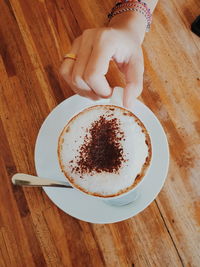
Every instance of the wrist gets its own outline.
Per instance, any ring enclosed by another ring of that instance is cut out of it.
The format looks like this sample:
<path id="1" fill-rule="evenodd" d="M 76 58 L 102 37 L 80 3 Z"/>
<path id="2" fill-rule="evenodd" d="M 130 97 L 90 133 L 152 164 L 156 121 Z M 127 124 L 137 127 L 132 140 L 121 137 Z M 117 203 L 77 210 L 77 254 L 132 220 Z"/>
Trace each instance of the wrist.
<path id="1" fill-rule="evenodd" d="M 121 30 L 126 31 L 130 34 L 133 35 L 134 35 L 134 39 L 137 38 L 141 45 L 142 41 L 143 42 L 146 30 L 146 21 L 145 17 L 141 14 L 137 12 L 133 11 L 129 11 L 131 12 L 125 12 L 117 15 L 112 18 L 109 22 L 108 26 L 112 28 Z"/>

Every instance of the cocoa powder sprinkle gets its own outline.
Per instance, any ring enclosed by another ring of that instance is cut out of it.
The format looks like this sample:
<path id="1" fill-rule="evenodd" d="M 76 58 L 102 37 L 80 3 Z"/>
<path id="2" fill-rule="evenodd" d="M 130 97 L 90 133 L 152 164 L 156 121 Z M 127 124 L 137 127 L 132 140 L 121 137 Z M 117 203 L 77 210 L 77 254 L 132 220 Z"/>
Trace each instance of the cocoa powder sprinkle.
<path id="1" fill-rule="evenodd" d="M 106 119 L 103 114 L 100 118 L 92 123 L 91 127 L 86 130 L 86 135 L 84 139 L 84 143 L 80 146 L 79 151 L 79 156 L 75 159 L 77 167 L 72 168 L 72 171 L 79 172 L 80 174 L 97 172 L 98 173 L 104 172 L 117 173 L 125 160 L 122 146 L 120 141 L 123 139 L 124 141 L 124 132 L 120 128 L 120 121 L 116 118 Z"/>

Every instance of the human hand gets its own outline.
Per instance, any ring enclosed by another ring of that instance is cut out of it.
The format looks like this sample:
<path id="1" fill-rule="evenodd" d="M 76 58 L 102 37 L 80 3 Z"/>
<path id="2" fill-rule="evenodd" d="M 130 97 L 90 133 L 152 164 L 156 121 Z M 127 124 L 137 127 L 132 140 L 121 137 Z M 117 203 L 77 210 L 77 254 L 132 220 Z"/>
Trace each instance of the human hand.
<path id="1" fill-rule="evenodd" d="M 145 19 L 142 15 L 135 12 L 129 12 L 121 14 L 112 19 L 108 27 L 91 29 L 85 30 L 82 35 L 75 39 L 70 52 L 77 56 L 76 60 L 69 59 L 65 59 L 60 70 L 62 76 L 72 89 L 76 93 L 82 96 L 88 97 L 96 100 L 100 97 L 108 97 L 112 95 L 112 90 L 105 76 L 108 70 L 110 60 L 115 60 L 121 72 L 125 74 L 126 86 L 124 92 L 123 102 L 125 107 L 131 107 L 134 99 L 141 94 L 143 86 L 143 73 L 144 69 L 143 56 L 141 45 L 144 38 L 146 24 L 145 23 Z"/>

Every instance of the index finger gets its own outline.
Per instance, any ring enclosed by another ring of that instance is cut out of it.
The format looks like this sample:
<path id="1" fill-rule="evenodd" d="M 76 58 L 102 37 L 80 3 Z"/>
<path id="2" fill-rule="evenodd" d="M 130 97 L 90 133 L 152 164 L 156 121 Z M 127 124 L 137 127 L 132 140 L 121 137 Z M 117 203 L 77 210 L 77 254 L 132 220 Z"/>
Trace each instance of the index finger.
<path id="1" fill-rule="evenodd" d="M 100 43 L 102 42 L 97 42 L 94 46 L 85 70 L 84 74 L 84 78 L 87 83 L 96 93 L 97 94 L 103 97 L 107 97 L 111 95 L 112 90 L 105 76 L 107 72 L 109 67 L 109 63 L 113 55 L 113 49 L 111 45 Z"/>

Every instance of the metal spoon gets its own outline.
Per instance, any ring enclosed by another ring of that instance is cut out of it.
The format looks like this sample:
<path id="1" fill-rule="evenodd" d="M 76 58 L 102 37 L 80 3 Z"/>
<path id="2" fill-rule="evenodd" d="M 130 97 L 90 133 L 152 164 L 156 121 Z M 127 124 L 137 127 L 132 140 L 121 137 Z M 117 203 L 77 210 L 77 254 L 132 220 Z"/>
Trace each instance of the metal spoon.
<path id="1" fill-rule="evenodd" d="M 20 173 L 16 173 L 18 174 L 13 175 L 12 180 L 13 185 L 26 186 L 40 187 L 44 186 L 59 187 L 74 188 L 71 186 L 66 182 L 59 181 L 43 178 L 31 175 Z"/>

